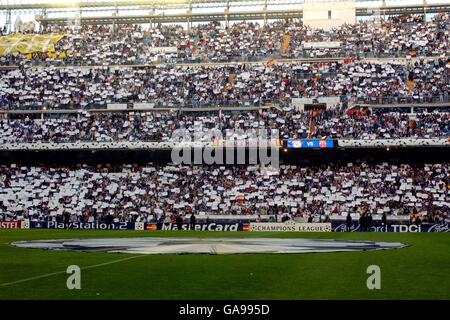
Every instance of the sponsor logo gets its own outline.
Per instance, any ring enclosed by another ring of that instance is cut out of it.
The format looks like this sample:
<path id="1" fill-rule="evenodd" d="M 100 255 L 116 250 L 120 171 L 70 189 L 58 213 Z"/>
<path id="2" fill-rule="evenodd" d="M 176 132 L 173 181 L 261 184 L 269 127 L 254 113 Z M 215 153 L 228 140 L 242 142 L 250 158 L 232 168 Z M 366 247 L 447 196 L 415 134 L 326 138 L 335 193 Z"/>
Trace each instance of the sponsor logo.
<path id="1" fill-rule="evenodd" d="M 193 225 L 187 223 L 183 223 L 180 230 L 206 231 L 249 231 L 251 225 L 237 222 L 235 223 L 218 223 L 213 222 L 209 223 L 197 223 Z M 146 223 L 145 230 L 153 231 L 160 230 L 167 231 L 171 231 L 178 230 L 178 225 L 174 223 L 167 224 L 159 223 Z"/>
<path id="2" fill-rule="evenodd" d="M 30 227 L 30 221 L 31 220 L 27 219 L 21 222 L 21 228 L 24 229 L 29 229 Z"/>
<path id="3" fill-rule="evenodd" d="M 347 232 L 347 228 L 345 222 L 344 224 L 340 224 L 337 226 L 333 227 L 332 231 L 335 232 Z M 359 231 L 360 227 L 360 225 L 358 224 L 354 225 L 353 223 L 352 226 L 350 228 L 350 232 L 355 232 Z"/>
<path id="4" fill-rule="evenodd" d="M 250 231 L 261 231 L 282 232 L 331 232 L 331 223 L 302 223 L 289 222 L 285 223 L 250 223 Z"/>
<path id="5" fill-rule="evenodd" d="M 73 222 L 67 223 L 50 221 L 48 222 L 31 222 L 30 227 L 33 228 L 56 229 L 68 229 L 99 230 L 120 230 L 135 229 L 135 224 L 133 223 L 121 222 L 123 223 L 115 223 L 107 224 L 109 223 L 89 222 Z"/>
<path id="6" fill-rule="evenodd" d="M 346 227 L 345 224 L 339 224 L 339 225 L 334 227 L 333 230 L 333 232 L 344 232 L 346 231 Z"/>
<path id="7" fill-rule="evenodd" d="M 385 226 L 381 226 L 380 222 L 376 222 L 374 226 L 371 227 L 370 232 L 432 232 L 450 232 L 450 226 L 448 223 L 434 224 L 411 225 L 407 224 L 397 224 Z M 333 222 L 333 232 L 345 232 L 347 231 L 345 223 L 341 223 Z M 351 228 L 351 232 L 361 231 L 361 228 L 359 224 L 354 224 Z"/>
<path id="8" fill-rule="evenodd" d="M 49 222 L 48 224 L 48 228 L 63 229 L 89 229 L 108 230 L 113 229 L 126 230 L 127 228 L 127 223 L 107 224 L 109 223 L 91 223 L 73 222 L 66 224 L 65 223 Z"/>
<path id="9" fill-rule="evenodd" d="M 250 231 L 272 231 L 283 232 L 296 231 L 294 225 L 282 225 L 267 223 L 269 224 L 262 224 L 254 225 L 256 224 L 251 224 L 251 228 Z"/>
<path id="10" fill-rule="evenodd" d="M 449 232 L 450 228 L 449 229 L 449 224 L 433 224 L 428 230 L 428 232 Z"/>
<path id="11" fill-rule="evenodd" d="M 392 225 L 391 227 L 393 228 L 393 232 L 421 232 L 421 226 L 413 225 Z"/>
<path id="12" fill-rule="evenodd" d="M 191 224 L 182 224 L 181 229 L 182 230 L 206 231 L 239 231 L 239 227 L 239 223 L 230 224 L 220 223 L 211 223 L 203 224 L 199 223 L 192 226 Z M 161 229 L 158 228 L 158 230 L 178 230 L 178 228 L 177 224 L 168 224 L 170 225 L 161 224 Z M 240 230 L 242 230 L 242 226 L 241 224 L 241 228 Z"/>
<path id="13" fill-rule="evenodd" d="M 372 226 L 370 230 L 372 232 L 386 232 L 388 231 L 387 227 L 379 226 Z"/>
<path id="14" fill-rule="evenodd" d="M 157 224 L 155 223 L 149 223 L 148 225 L 147 223 L 146 230 L 152 231 L 154 231 L 158 230 L 157 228 Z"/>
<path id="15" fill-rule="evenodd" d="M 144 230 L 145 223 L 141 222 L 137 222 L 136 221 L 134 230 Z"/>
<path id="16" fill-rule="evenodd" d="M 21 228 L 21 222 L 19 221 L 3 221 L 1 222 L 0 223 L 0 229 L 17 229 Z"/>

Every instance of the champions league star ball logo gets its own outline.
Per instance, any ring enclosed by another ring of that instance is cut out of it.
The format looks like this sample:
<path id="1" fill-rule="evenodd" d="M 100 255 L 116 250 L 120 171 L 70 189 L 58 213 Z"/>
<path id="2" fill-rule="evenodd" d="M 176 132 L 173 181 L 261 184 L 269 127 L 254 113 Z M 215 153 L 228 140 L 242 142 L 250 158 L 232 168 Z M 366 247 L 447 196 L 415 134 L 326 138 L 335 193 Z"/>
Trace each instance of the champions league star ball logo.
<path id="1" fill-rule="evenodd" d="M 242 239 L 218 238 L 110 238 L 108 239 L 79 239 L 57 240 L 46 240 L 15 242 L 13 246 L 24 248 L 29 248 L 94 252 L 121 253 L 146 254 L 256 254 L 274 254 L 313 253 L 344 252 L 395 249 L 407 246 L 401 243 L 394 243 L 363 241 L 331 240 L 307 239 L 284 239 L 264 238 Z"/>

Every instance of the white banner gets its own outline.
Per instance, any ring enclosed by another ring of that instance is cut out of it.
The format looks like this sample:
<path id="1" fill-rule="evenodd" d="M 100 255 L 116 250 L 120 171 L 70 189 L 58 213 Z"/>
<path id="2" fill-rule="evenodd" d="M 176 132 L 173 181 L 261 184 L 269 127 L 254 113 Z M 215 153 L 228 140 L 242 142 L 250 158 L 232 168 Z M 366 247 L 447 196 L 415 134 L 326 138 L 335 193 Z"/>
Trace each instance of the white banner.
<path id="1" fill-rule="evenodd" d="M 110 110 L 127 110 L 127 104 L 119 103 L 108 103 L 107 105 L 107 109 Z"/>
<path id="2" fill-rule="evenodd" d="M 341 44 L 341 42 L 337 41 L 328 41 L 326 42 L 304 42 L 303 44 L 303 48 L 306 49 L 313 49 L 332 48 L 340 48 Z"/>
<path id="3" fill-rule="evenodd" d="M 155 104 L 153 103 L 134 103 L 133 106 L 134 109 L 153 109 Z"/>
<path id="4" fill-rule="evenodd" d="M 332 232 L 331 223 L 298 223 L 289 222 L 285 223 L 250 223 L 250 231 L 260 231 L 281 232 Z"/>
<path id="5" fill-rule="evenodd" d="M 165 54 L 168 53 L 177 53 L 177 47 L 153 47 L 149 48 L 149 51 L 153 53 Z"/>

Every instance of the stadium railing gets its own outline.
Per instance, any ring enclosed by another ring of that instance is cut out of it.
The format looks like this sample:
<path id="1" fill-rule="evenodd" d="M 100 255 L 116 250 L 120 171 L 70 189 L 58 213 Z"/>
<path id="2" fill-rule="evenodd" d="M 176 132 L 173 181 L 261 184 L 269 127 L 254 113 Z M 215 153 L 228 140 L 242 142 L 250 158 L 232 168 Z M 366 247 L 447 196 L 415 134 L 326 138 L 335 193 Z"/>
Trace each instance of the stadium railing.
<path id="1" fill-rule="evenodd" d="M 373 104 L 386 105 L 399 104 L 397 105 L 406 104 L 413 104 L 436 103 L 450 103 L 449 94 L 440 94 L 442 95 L 430 96 L 418 96 L 420 97 L 412 96 L 382 96 L 366 98 L 355 98 L 355 103 L 362 104 Z"/>
<path id="2" fill-rule="evenodd" d="M 212 109 L 227 108 L 245 109 L 250 108 L 262 108 L 266 106 L 288 106 L 292 104 L 292 98 L 265 97 L 261 99 L 240 99 L 224 100 L 212 99 L 204 100 L 192 99 L 183 102 L 158 100 L 144 101 L 154 106 L 148 111 L 160 109 L 183 109 L 208 108 Z M 419 97 L 411 96 L 383 96 L 366 98 L 349 96 L 345 95 L 339 96 L 340 102 L 351 107 L 358 105 L 363 106 L 384 107 L 434 107 L 447 107 L 450 102 L 450 94 L 442 94 L 434 96 L 423 96 Z M 53 104 L 38 102 L 20 104 L 12 104 L 5 101 L 0 101 L 0 112 L 15 110 L 44 110 L 108 110 L 108 103 L 104 102 L 84 103 Z M 123 104 L 125 109 L 133 110 L 135 102 L 121 100 L 112 102 L 118 104 Z M 315 97 L 310 97 L 319 99 L 322 97 Z"/>

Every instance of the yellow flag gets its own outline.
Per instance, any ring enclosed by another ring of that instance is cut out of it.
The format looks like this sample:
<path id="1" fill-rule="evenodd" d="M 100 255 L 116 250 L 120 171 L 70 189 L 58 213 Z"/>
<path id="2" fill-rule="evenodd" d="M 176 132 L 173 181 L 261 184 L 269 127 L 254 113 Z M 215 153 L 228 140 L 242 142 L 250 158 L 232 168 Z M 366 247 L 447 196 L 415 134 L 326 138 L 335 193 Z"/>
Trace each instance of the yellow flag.
<path id="1" fill-rule="evenodd" d="M 49 52 L 47 53 L 48 57 L 50 57 L 52 59 L 56 59 L 57 58 L 57 54 L 54 52 Z"/>
<path id="2" fill-rule="evenodd" d="M 55 44 L 65 36 L 62 34 L 52 34 L 46 35 L 26 34 L 17 33 L 4 36 L 0 37 L 0 55 L 4 55 L 18 53 L 26 55 L 26 54 L 38 52 L 46 52 L 55 50 Z"/>
<path id="3" fill-rule="evenodd" d="M 275 65 L 276 64 L 276 60 L 272 59 L 271 59 L 266 62 L 266 66 L 270 67 L 271 66 Z"/>
<path id="4" fill-rule="evenodd" d="M 237 74 L 233 73 L 229 75 L 228 79 L 228 83 L 233 83 L 233 82 L 236 77 L 236 75 Z"/>
<path id="5" fill-rule="evenodd" d="M 283 40 L 283 42 L 281 48 L 280 53 L 283 54 L 288 50 L 290 42 L 290 35 L 284 35 Z"/>

